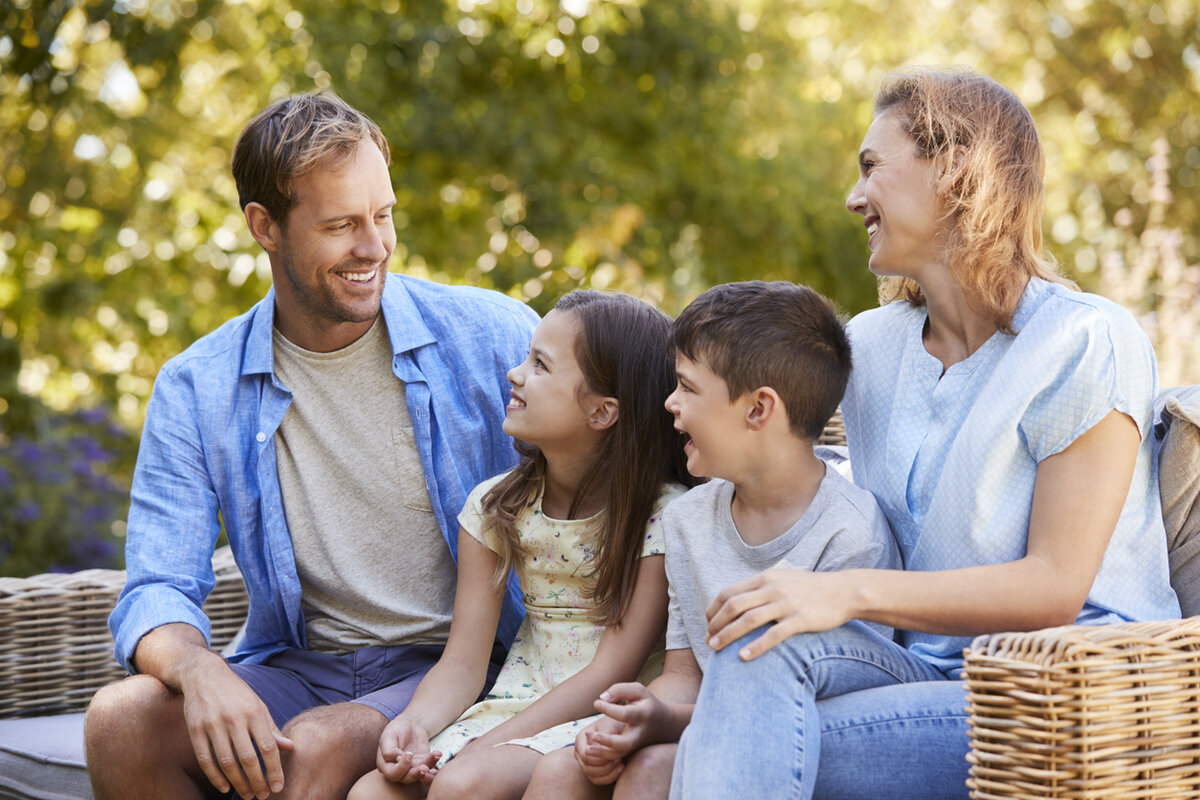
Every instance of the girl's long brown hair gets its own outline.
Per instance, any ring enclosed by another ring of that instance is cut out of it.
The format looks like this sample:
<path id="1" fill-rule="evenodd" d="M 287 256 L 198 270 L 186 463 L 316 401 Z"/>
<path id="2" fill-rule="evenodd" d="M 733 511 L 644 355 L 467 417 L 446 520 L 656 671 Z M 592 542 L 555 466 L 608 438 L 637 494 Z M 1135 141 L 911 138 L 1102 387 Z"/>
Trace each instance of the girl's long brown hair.
<path id="1" fill-rule="evenodd" d="M 598 618 L 605 624 L 618 624 L 628 604 L 637 575 L 645 528 L 665 482 L 671 481 L 690 486 L 697 481 L 687 473 L 681 439 L 673 428 L 673 419 L 663 406 L 675 383 L 673 352 L 669 349 L 670 319 L 659 310 L 628 295 L 579 289 L 560 298 L 554 310 L 575 315 L 580 327 L 573 351 L 590 391 L 618 401 L 618 416 L 597 447 L 591 464 L 575 492 L 568 515 L 573 518 L 581 502 L 598 494 L 605 502 L 590 568 L 596 582 L 592 595 Z M 520 463 L 484 496 L 481 507 L 495 537 L 499 556 L 496 583 L 502 586 L 511 570 L 519 568 L 524 554 L 515 523 L 541 490 L 547 469 L 544 455 L 536 447 L 517 441 Z"/>

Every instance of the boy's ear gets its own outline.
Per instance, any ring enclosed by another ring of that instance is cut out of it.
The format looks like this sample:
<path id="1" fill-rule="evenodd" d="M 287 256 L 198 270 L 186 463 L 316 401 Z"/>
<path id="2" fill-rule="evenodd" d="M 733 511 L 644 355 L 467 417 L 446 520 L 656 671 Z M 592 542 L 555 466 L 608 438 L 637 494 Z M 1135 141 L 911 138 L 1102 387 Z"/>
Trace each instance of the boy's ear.
<path id="1" fill-rule="evenodd" d="M 619 416 L 619 404 L 616 398 L 610 397 L 599 398 L 589 415 L 588 422 L 591 429 L 599 431 L 611 427 L 617 420 Z"/>
<path id="2" fill-rule="evenodd" d="M 745 417 L 747 428 L 754 431 L 762 431 L 771 419 L 783 409 L 782 400 L 774 389 L 767 387 L 760 387 L 749 393 L 750 404 L 746 412 Z"/>
<path id="3" fill-rule="evenodd" d="M 268 252 L 275 252 L 279 249 L 282 239 L 282 230 L 278 223 L 273 220 L 270 213 L 261 203 L 251 202 L 245 207 L 244 212 L 248 227 L 254 239 Z"/>

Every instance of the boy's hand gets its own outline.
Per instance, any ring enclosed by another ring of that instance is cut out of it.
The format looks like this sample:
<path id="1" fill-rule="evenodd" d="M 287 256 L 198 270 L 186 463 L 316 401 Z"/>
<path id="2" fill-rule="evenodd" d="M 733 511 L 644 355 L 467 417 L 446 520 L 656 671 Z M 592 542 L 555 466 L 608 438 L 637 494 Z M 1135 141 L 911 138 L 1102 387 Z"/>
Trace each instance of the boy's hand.
<path id="1" fill-rule="evenodd" d="M 773 568 L 731 585 L 722 590 L 707 609 L 709 644 L 714 650 L 719 650 L 755 629 L 773 623 L 763 634 L 740 650 L 739 655 L 744 661 L 752 660 L 795 633 L 823 631 L 835 628 L 855 617 L 850 611 L 851 603 L 846 593 L 848 572 L 817 572 L 788 568 Z"/>
<path id="2" fill-rule="evenodd" d="M 387 780 L 397 783 L 429 782 L 436 773 L 435 764 L 441 755 L 440 751 L 430 751 L 427 733 L 419 726 L 402 717 L 397 717 L 383 730 L 377 750 L 376 766 Z"/>
<path id="3" fill-rule="evenodd" d="M 595 741 L 596 735 L 605 732 L 619 733 L 623 728 L 623 724 L 607 718 L 602 718 L 587 727 L 577 735 L 574 748 L 574 755 L 581 770 L 590 782 L 599 786 L 614 783 L 624 769 L 624 754 Z"/>
<path id="4" fill-rule="evenodd" d="M 611 687 L 594 702 L 594 708 L 607 716 L 584 729 L 576 738 L 575 756 L 582 770 L 592 783 L 600 785 L 614 782 L 624 768 L 625 759 L 632 753 L 649 744 L 663 740 L 661 729 L 669 715 L 669 707 L 640 683 L 620 683 Z"/>

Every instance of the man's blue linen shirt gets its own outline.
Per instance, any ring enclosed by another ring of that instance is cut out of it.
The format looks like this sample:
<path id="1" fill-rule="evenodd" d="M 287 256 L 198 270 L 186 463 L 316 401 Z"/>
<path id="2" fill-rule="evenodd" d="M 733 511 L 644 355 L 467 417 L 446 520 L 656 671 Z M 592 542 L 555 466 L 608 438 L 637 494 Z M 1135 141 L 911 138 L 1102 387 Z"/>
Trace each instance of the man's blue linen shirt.
<path id="1" fill-rule="evenodd" d="M 210 625 L 200 608 L 215 583 L 210 558 L 220 531 L 219 513 L 250 596 L 248 626 L 233 660 L 258 664 L 285 648 L 305 648 L 306 638 L 299 583 L 276 471 L 275 433 L 292 399 L 273 374 L 274 289 L 257 305 L 196 342 L 161 368 L 150 400 L 133 481 L 127 531 L 127 583 L 109 620 L 118 660 L 133 672 L 132 656 L 141 638 L 155 627 L 174 622 L 189 623 L 209 637 Z M 511 439 L 501 431 L 509 389 L 505 372 L 525 358 L 537 315 L 526 306 L 499 293 L 471 287 L 442 285 L 389 273 L 382 297 L 382 310 L 394 354 L 393 371 L 403 384 L 432 506 L 450 550 L 457 557 L 458 514 L 474 485 L 514 465 L 517 457 Z M 523 617 L 519 589 L 511 580 L 497 634 L 508 645 Z M 391 398 L 363 397 L 361 403 L 383 402 Z"/>

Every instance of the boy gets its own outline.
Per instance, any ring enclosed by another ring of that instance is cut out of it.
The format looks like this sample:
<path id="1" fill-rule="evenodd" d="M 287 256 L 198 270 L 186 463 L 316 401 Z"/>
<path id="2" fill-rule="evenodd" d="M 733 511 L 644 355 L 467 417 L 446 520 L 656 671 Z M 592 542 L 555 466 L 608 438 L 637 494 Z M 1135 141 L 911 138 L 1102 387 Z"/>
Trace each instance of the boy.
<path id="1" fill-rule="evenodd" d="M 606 715 L 580 733 L 572 755 L 565 750 L 544 759 L 526 797 L 629 798 L 667 797 L 678 740 L 690 717 L 709 655 L 706 612 L 722 588 L 773 567 L 815 570 L 900 567 L 900 556 L 888 524 L 870 493 L 856 487 L 814 455 L 814 443 L 842 397 L 851 368 L 850 345 L 829 301 L 803 285 L 755 282 L 720 285 L 702 294 L 680 314 L 673 327 L 678 383 L 665 405 L 685 437 L 688 471 L 712 479 L 675 500 L 664 513 L 669 604 L 666 662 L 662 674 L 647 686 L 618 683 L 602 694 L 595 707 Z"/>

